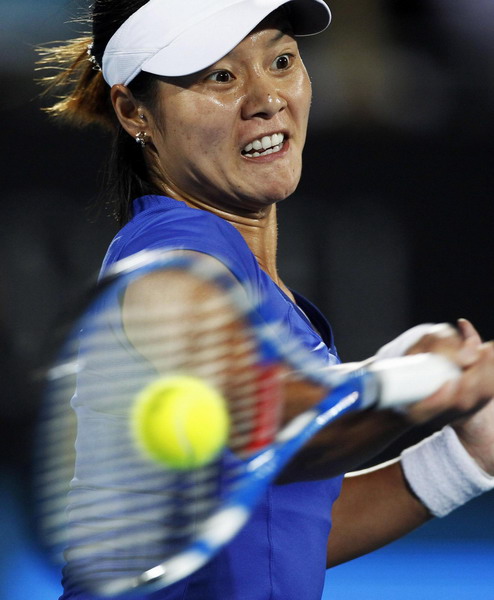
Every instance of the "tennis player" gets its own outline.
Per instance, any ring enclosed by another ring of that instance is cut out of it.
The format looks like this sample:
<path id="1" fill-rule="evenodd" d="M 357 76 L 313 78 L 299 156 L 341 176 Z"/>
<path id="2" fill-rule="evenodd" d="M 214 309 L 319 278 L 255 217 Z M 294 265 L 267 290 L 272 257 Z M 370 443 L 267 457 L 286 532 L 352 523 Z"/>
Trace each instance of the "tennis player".
<path id="1" fill-rule="evenodd" d="M 122 227 L 104 258 L 103 272 L 117 261 L 145 249 L 168 248 L 207 254 L 222 262 L 254 296 L 263 297 L 274 314 L 328 367 L 340 363 L 329 324 L 318 309 L 287 286 L 278 275 L 276 257 L 277 228 L 276 205 L 291 195 L 299 184 L 312 88 L 297 45 L 297 37 L 322 32 L 330 23 L 330 11 L 322 0 L 95 0 L 90 16 L 91 34 L 45 54 L 44 64 L 61 69 L 52 81 L 53 89 L 65 94 L 51 109 L 52 115 L 81 125 L 99 123 L 114 133 L 111 191 L 116 215 Z M 460 321 L 457 327 L 418 326 L 377 352 L 377 358 L 430 350 L 446 354 L 463 369 L 462 378 L 400 415 L 393 413 L 364 415 L 341 426 L 352 449 L 337 474 L 324 436 L 317 439 L 309 453 L 286 475 L 290 483 L 270 486 L 245 530 L 209 564 L 183 581 L 149 596 L 154 599 L 241 600 L 320 600 L 326 568 L 368 552 L 412 530 L 434 516 L 442 516 L 494 485 L 494 390 L 494 345 L 482 342 L 470 322 Z M 405 451 L 400 459 L 376 469 L 344 477 L 342 471 L 356 467 L 409 427 L 445 413 L 463 417 L 422 443 Z M 91 597 L 65 582 L 64 600 L 85 600 Z M 88 445 L 94 432 L 81 415 L 80 435 Z M 285 410 L 293 414 L 305 407 L 311 398 L 300 398 Z M 125 556 L 120 567 L 132 570 L 135 557 Z M 91 485 L 90 472 L 78 476 Z"/>

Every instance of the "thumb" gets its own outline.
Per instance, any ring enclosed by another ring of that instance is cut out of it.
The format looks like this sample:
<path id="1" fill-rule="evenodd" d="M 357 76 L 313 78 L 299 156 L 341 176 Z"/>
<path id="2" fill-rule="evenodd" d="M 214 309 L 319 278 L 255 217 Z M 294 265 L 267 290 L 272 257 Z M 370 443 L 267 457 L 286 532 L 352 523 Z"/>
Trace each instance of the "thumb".
<path id="1" fill-rule="evenodd" d="M 465 341 L 468 341 L 470 343 L 479 345 L 482 343 L 482 339 L 476 329 L 470 321 L 464 318 L 460 318 L 457 322 L 460 331 Z"/>

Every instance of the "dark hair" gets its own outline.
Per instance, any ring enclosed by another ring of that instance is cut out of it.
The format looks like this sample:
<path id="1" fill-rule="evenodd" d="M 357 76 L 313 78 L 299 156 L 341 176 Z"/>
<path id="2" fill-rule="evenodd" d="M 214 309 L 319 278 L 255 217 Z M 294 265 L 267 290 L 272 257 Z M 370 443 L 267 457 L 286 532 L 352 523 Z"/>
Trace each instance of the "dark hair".
<path id="1" fill-rule="evenodd" d="M 106 180 L 107 196 L 113 213 L 121 225 L 129 220 L 131 201 L 140 195 L 162 192 L 150 176 L 141 147 L 124 131 L 115 115 L 110 98 L 110 88 L 103 78 L 100 68 L 104 51 L 110 39 L 125 20 L 147 2 L 147 0 L 96 0 L 86 17 L 80 20 L 90 32 L 81 37 L 70 40 L 61 45 L 40 48 L 40 69 L 54 69 L 57 74 L 45 77 L 41 81 L 46 87 L 46 92 L 52 94 L 57 99 L 53 105 L 45 109 L 50 115 L 79 126 L 97 124 L 114 133 L 112 150 L 110 155 Z M 155 105 L 157 78 L 142 72 L 128 86 L 136 99 L 151 108 Z"/>

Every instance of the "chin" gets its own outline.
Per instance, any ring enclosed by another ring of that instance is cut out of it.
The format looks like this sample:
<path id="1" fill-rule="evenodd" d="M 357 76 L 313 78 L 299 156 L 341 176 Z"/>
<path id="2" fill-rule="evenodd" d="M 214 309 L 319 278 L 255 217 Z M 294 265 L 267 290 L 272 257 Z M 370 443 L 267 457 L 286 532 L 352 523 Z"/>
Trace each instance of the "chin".
<path id="1" fill-rule="evenodd" d="M 282 201 L 291 196 L 296 190 L 298 186 L 298 178 L 297 181 L 291 185 L 287 185 L 287 182 L 284 182 L 283 186 L 280 186 L 272 192 L 271 197 L 274 203 Z"/>
<path id="2" fill-rule="evenodd" d="M 255 185 L 247 187 L 241 191 L 237 189 L 240 194 L 238 197 L 244 206 L 249 205 L 253 207 L 257 206 L 259 208 L 263 206 L 266 207 L 275 204 L 284 200 L 293 194 L 297 188 L 299 183 L 300 177 L 296 177 L 291 173 L 284 178 L 280 177 L 278 172 L 276 179 L 267 175 L 263 176 L 262 181 L 257 181 Z"/>
<path id="3" fill-rule="evenodd" d="M 290 174 L 283 179 L 279 179 L 275 181 L 267 179 L 264 191 L 263 196 L 269 199 L 273 202 L 278 202 L 287 198 L 293 194 L 297 188 L 300 180 L 300 176 L 294 176 Z"/>

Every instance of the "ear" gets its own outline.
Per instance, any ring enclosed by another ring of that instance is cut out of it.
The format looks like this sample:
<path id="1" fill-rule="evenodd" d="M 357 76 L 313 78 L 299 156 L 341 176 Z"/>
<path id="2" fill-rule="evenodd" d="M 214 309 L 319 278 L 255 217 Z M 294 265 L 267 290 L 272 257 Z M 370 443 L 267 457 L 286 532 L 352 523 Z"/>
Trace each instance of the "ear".
<path id="1" fill-rule="evenodd" d="M 134 138 L 140 133 L 145 133 L 147 136 L 148 123 L 142 108 L 141 104 L 137 102 L 129 88 L 120 84 L 111 87 L 111 99 L 117 118 L 124 129 Z"/>

